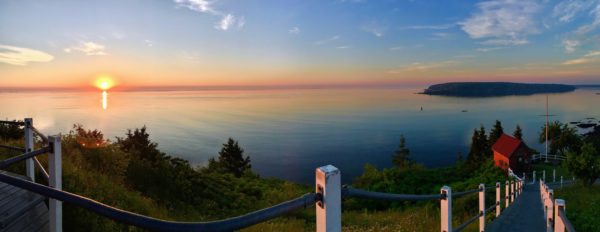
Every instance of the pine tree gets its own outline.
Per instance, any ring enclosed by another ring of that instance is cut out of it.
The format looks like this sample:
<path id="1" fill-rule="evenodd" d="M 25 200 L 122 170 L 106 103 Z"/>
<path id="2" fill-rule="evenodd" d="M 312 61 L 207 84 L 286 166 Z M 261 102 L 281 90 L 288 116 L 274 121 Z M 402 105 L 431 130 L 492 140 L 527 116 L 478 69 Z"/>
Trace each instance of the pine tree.
<path id="1" fill-rule="evenodd" d="M 498 120 L 496 120 L 496 121 L 491 131 L 490 130 L 489 141 L 490 147 L 499 139 L 504 132 L 500 121 Z"/>
<path id="2" fill-rule="evenodd" d="M 393 164 L 398 167 L 401 168 L 406 167 L 411 165 L 412 163 L 411 159 L 409 158 L 410 154 L 410 149 L 406 148 L 405 139 L 403 135 L 401 135 L 400 138 L 400 143 L 398 148 L 392 157 Z"/>
<path id="3" fill-rule="evenodd" d="M 478 141 L 480 148 L 479 160 L 482 162 L 488 158 L 493 156 L 493 153 L 491 149 L 491 146 L 487 137 L 485 129 L 483 125 L 480 126 Z"/>
<path id="4" fill-rule="evenodd" d="M 480 138 L 479 131 L 474 129 L 471 141 L 471 144 L 468 156 L 467 157 L 467 161 L 470 163 L 477 163 L 480 161 L 479 156 L 480 158 L 481 148 L 479 140 Z"/>
<path id="5" fill-rule="evenodd" d="M 522 140 L 522 130 L 520 126 L 518 125 L 517 125 L 515 130 L 513 134 L 513 136 L 517 139 Z"/>
<path id="6" fill-rule="evenodd" d="M 217 170 L 225 172 L 231 173 L 237 177 L 241 177 L 245 171 L 251 169 L 250 158 L 243 155 L 244 151 L 239 145 L 237 141 L 236 141 L 229 137 L 227 144 L 223 144 L 223 146 L 219 154 L 218 160 L 210 159 L 209 162 L 209 169 Z"/>

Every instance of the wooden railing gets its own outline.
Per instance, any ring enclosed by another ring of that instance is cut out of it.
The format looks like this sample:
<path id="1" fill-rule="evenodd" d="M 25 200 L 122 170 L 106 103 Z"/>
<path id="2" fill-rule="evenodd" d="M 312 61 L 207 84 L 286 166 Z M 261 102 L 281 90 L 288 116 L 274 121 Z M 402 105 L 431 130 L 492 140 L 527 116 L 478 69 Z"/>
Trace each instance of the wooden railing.
<path id="1" fill-rule="evenodd" d="M 502 188 L 503 184 L 505 188 L 504 200 L 506 209 L 521 195 L 525 181 L 517 176 L 502 184 L 498 182 L 490 190 L 495 191 L 495 203 L 486 208 L 485 200 L 486 186 L 482 184 L 476 189 L 453 193 L 451 187 L 447 186 L 442 187 L 439 194 L 421 195 L 374 192 L 341 185 L 341 173 L 339 169 L 331 165 L 322 166 L 315 170 L 315 191 L 286 202 L 237 217 L 217 221 L 203 222 L 181 222 L 167 221 L 133 213 L 106 205 L 88 198 L 71 193 L 62 190 L 61 149 L 61 135 L 45 137 L 34 128 L 31 119 L 25 119 L 25 123 L 19 123 L 25 130 L 25 148 L 8 148 L 14 150 L 23 151 L 23 154 L 0 162 L 0 170 L 19 161 L 26 160 L 26 173 L 32 181 L 24 180 L 0 173 L 0 181 L 50 198 L 49 202 L 50 232 L 62 231 L 62 201 L 78 206 L 105 217 L 127 224 L 154 231 L 229 231 L 241 229 L 280 216 L 287 214 L 293 211 L 315 205 L 316 211 L 316 231 L 320 232 L 341 231 L 342 226 L 341 219 L 342 198 L 358 198 L 391 201 L 408 201 L 439 200 L 440 208 L 440 227 L 442 232 L 460 231 L 475 221 L 479 221 L 479 230 L 484 232 L 487 214 L 494 210 L 496 218 L 501 215 Z M 455 228 L 452 224 L 452 199 L 474 193 L 479 193 L 479 213 Z M 35 167 L 36 163 L 44 176 L 48 176 L 48 186 L 35 183 L 34 175 Z M 47 146 L 37 150 L 33 150 L 33 133 L 37 133 L 43 140 L 47 140 Z M 35 156 L 48 152 L 49 172 L 46 172 Z M 13 121 L 0 121 L 0 123 L 18 123 Z"/>

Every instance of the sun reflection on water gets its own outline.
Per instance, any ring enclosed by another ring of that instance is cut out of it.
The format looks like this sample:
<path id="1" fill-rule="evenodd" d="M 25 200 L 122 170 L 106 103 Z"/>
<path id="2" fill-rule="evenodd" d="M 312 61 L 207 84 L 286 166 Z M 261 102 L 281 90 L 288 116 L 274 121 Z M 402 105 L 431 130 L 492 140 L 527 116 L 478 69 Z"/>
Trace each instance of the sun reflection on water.
<path id="1" fill-rule="evenodd" d="M 103 110 L 106 110 L 107 108 L 107 91 L 102 91 L 102 106 Z"/>

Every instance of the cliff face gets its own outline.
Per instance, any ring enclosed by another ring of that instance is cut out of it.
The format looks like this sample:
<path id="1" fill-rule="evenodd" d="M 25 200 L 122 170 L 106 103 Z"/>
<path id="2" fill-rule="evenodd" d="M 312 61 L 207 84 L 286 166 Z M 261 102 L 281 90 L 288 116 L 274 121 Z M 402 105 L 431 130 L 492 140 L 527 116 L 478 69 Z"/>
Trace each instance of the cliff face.
<path id="1" fill-rule="evenodd" d="M 433 85 L 424 90 L 423 94 L 434 95 L 452 96 L 475 97 L 501 96 L 518 95 L 529 95 L 541 93 L 558 93 L 574 91 L 575 87 L 570 85 L 558 84 L 533 84 L 521 83 L 499 82 L 455 82 L 451 83 L 445 83 Z"/>

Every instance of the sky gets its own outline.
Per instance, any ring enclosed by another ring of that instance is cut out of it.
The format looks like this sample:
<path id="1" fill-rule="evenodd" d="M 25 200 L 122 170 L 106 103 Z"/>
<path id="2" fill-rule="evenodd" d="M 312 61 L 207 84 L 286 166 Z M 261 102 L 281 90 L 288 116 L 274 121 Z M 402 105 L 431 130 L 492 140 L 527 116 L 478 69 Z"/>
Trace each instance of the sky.
<path id="1" fill-rule="evenodd" d="M 100 76 L 109 77 L 119 86 L 252 86 L 283 85 L 368 85 L 372 84 L 421 85 L 454 81 L 501 81 L 582 84 L 600 83 L 600 0 L 502 0 L 480 1 L 370 0 L 139 0 L 68 1 L 0 0 L 0 87 L 66 87 L 89 86 Z"/>

